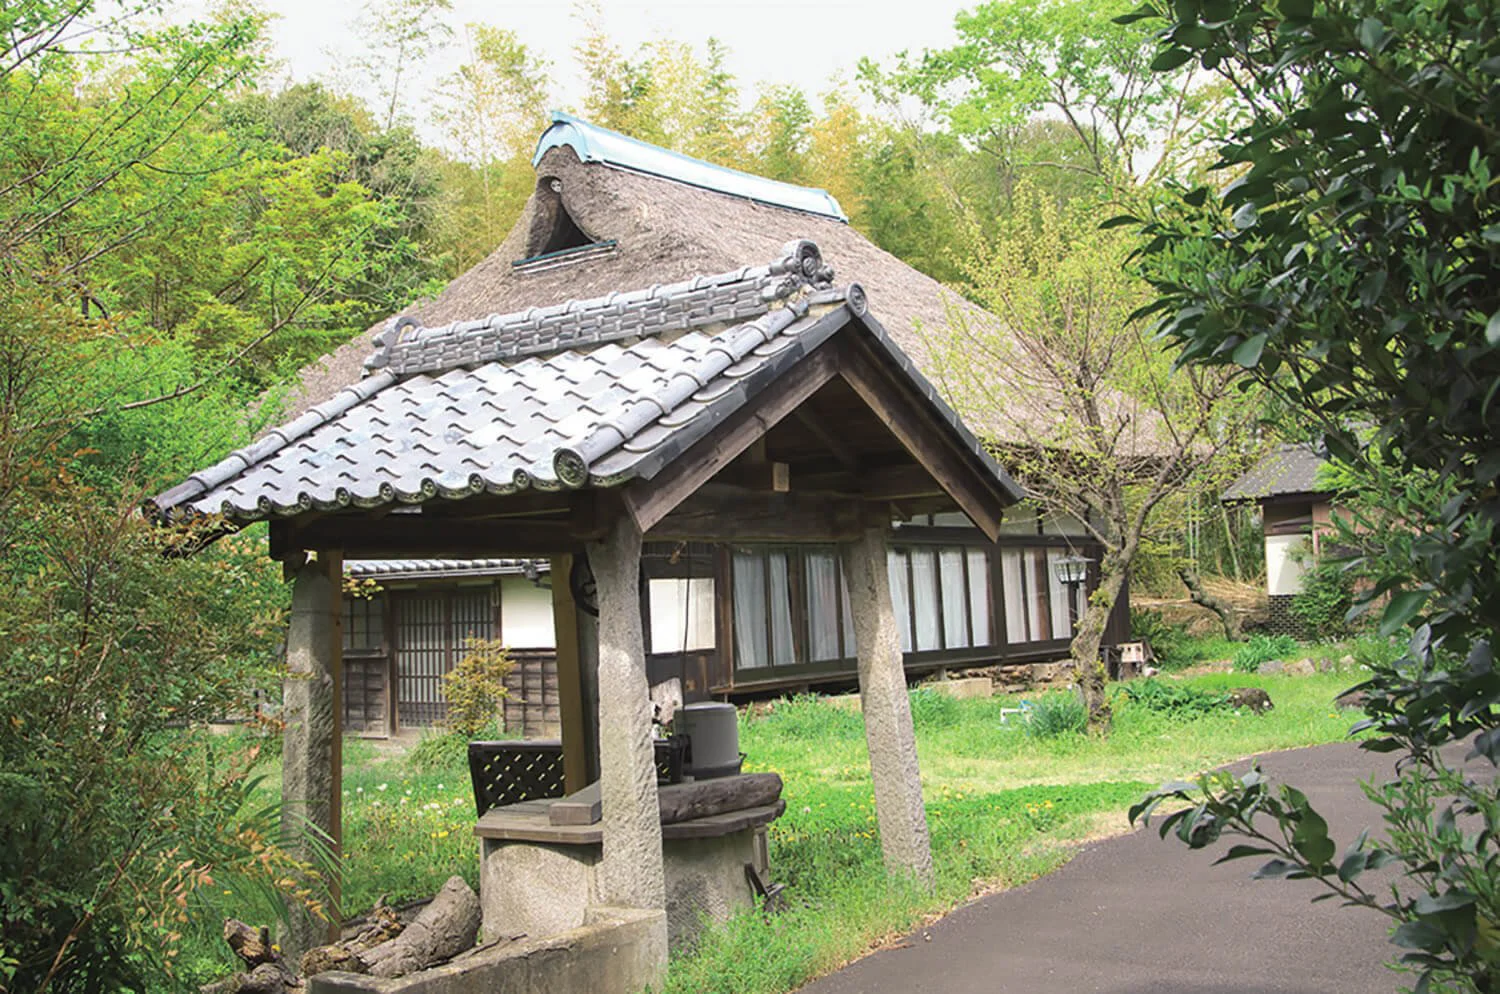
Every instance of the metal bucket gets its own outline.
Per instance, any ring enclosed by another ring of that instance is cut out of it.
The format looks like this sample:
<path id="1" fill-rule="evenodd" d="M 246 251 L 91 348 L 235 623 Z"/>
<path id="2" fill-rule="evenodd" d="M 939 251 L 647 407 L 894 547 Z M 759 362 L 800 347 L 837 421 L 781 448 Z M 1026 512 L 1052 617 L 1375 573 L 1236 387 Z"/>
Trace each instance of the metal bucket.
<path id="1" fill-rule="evenodd" d="M 676 712 L 673 729 L 679 734 L 686 735 L 689 742 L 684 773 L 698 780 L 734 775 L 740 773 L 743 757 L 738 748 L 737 712 L 733 705 L 720 702 L 696 702 L 685 706 Z"/>

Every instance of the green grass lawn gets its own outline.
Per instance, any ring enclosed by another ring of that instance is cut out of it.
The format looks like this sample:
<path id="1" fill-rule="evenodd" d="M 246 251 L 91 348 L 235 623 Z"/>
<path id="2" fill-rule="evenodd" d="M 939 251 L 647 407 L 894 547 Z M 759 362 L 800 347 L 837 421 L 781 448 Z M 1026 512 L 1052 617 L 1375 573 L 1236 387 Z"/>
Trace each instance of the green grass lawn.
<path id="1" fill-rule="evenodd" d="M 1161 679 L 1210 692 L 1249 685 L 1267 689 L 1276 707 L 1267 715 L 1222 712 L 1191 719 L 1162 715 L 1133 702 L 1116 686 L 1114 730 L 1104 739 L 1071 732 L 1046 739 L 1029 733 L 1022 720 L 1001 711 L 1019 706 L 1016 697 L 958 701 L 930 690 L 913 691 L 912 701 L 938 884 L 932 895 L 886 880 L 881 864 L 862 722 L 859 713 L 811 696 L 783 701 L 741 720 L 741 742 L 749 770 L 781 773 L 787 813 L 770 827 L 772 876 L 787 885 L 788 908 L 771 918 L 750 914 L 708 931 L 694 951 L 675 955 L 667 991 L 771 994 L 792 989 L 982 891 L 1019 885 L 1063 864 L 1080 838 L 1124 829 L 1124 812 L 1146 789 L 1259 752 L 1341 740 L 1357 715 L 1333 710 L 1332 699 L 1359 679 L 1355 673 L 1292 677 L 1214 673 Z M 429 897 L 455 872 L 477 887 L 478 868 L 473 801 L 462 743 L 421 749 L 425 764 L 397 750 L 350 738 L 345 745 L 345 914 L 361 913 L 382 896 L 392 902 Z"/>

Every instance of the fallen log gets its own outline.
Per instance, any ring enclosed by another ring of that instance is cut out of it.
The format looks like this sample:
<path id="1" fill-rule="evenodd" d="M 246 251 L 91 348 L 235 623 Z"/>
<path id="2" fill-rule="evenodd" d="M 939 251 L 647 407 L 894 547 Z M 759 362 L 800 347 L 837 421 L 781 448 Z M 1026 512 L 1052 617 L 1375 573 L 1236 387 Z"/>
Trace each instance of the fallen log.
<path id="1" fill-rule="evenodd" d="M 472 947 L 477 939 L 481 916 L 479 897 L 459 876 L 449 878 L 437 895 L 397 937 L 358 954 L 369 975 L 385 978 L 399 977 L 446 961 Z"/>
<path id="2" fill-rule="evenodd" d="M 779 799 L 782 789 L 782 779 L 776 773 L 754 773 L 662 786 L 658 792 L 661 824 L 668 825 L 727 812 L 772 805 Z"/>
<path id="3" fill-rule="evenodd" d="M 377 905 L 365 926 L 352 937 L 333 944 L 316 947 L 304 954 L 300 963 L 302 976 L 306 978 L 332 970 L 360 973 L 367 973 L 367 966 L 359 955 L 402 934 L 403 927 L 395 911 L 382 903 Z"/>
<path id="4" fill-rule="evenodd" d="M 234 918 L 227 918 L 224 923 L 223 934 L 227 944 L 246 967 L 246 971 L 200 988 L 201 994 L 287 994 L 302 987 L 302 981 L 287 965 L 271 941 L 269 931 L 266 927 L 255 928 Z"/>

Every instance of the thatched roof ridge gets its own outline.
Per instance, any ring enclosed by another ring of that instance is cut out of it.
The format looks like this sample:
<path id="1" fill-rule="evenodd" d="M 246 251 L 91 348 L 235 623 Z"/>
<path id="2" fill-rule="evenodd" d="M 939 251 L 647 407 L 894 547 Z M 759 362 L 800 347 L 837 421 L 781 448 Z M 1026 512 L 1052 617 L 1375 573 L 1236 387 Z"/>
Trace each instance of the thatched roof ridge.
<path id="1" fill-rule="evenodd" d="M 583 163 L 568 145 L 548 149 L 537 163 L 537 189 L 508 237 L 492 254 L 448 285 L 439 295 L 401 312 L 427 327 L 607 294 L 618 289 L 674 282 L 734 268 L 748 259 L 772 258 L 787 241 L 805 238 L 816 242 L 841 279 L 861 282 L 870 295 L 870 306 L 895 341 L 930 378 L 936 375 L 920 328 L 942 329 L 951 306 L 980 313 L 936 281 L 882 250 L 850 226 L 832 218 L 774 206 L 598 162 Z M 375 337 L 388 323 L 383 322 L 306 368 L 288 404 L 293 416 L 331 397 L 360 378 L 365 360 L 375 351 Z M 512 263 L 538 255 L 560 206 L 583 232 L 598 242 L 615 241 L 613 249 L 549 268 L 517 271 Z"/>

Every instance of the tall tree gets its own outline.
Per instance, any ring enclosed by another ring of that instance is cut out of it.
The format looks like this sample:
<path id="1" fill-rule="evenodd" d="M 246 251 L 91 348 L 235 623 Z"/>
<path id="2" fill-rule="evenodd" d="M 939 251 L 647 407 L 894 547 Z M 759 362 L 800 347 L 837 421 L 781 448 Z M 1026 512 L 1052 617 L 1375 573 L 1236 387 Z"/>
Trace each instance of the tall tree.
<path id="1" fill-rule="evenodd" d="M 1120 24 L 1114 19 L 1134 6 L 1124 0 L 990 0 L 955 18 L 958 42 L 949 48 L 899 55 L 890 71 L 866 61 L 861 68 L 866 79 L 887 97 L 917 98 L 954 134 L 1008 168 L 1033 173 L 1033 181 L 1051 183 L 1086 177 L 1109 194 L 1132 195 L 1182 171 L 1199 155 L 1197 137 L 1206 121 L 1222 112 L 1217 88 L 1201 85 L 1201 75 L 1185 64 L 1172 73 L 1152 72 L 1155 40 L 1140 24 Z M 1038 117 L 1064 125 L 1072 147 L 1034 141 Z"/>
<path id="2" fill-rule="evenodd" d="M 255 71 L 256 22 L 245 19 L 148 30 L 146 3 L 96 11 L 89 3 L 9 5 L 0 19 L 0 193 L 0 631 L 0 904 L 0 987 L 38 991 L 139 990 L 173 966 L 189 903 L 256 880 L 263 897 L 289 864 L 275 847 L 275 819 L 253 814 L 245 755 L 195 734 L 194 726 L 240 709 L 271 662 L 282 590 L 251 542 L 192 562 L 165 557 L 160 537 L 140 519 L 138 472 L 165 472 L 206 434 L 218 438 L 241 431 L 243 408 L 187 347 L 141 320 L 130 269 L 193 204 L 220 210 L 216 184 L 240 167 L 231 147 L 202 124 Z M 131 65 L 70 52 L 73 27 L 97 17 L 111 46 L 130 52 Z M 155 432 L 132 434 L 130 420 L 150 412 Z M 175 394 L 174 384 L 196 380 L 204 388 Z M 135 448 L 144 436 L 159 446 Z"/>
<path id="3" fill-rule="evenodd" d="M 1215 369 L 1172 370 L 1170 352 L 1130 314 L 1146 301 L 1146 287 L 1124 264 L 1135 242 L 1117 233 L 1098 232 L 1096 208 L 1084 200 L 1064 205 L 1024 183 L 1017 195 L 1017 208 L 965 267 L 965 294 L 986 308 L 992 319 L 955 307 L 950 329 L 929 339 L 943 384 L 960 410 L 993 440 L 1042 513 L 1078 520 L 1103 550 L 1099 583 L 1076 626 L 1071 652 L 1094 730 L 1108 727 L 1107 673 L 1100 651 L 1105 626 L 1144 543 L 1163 527 L 1161 509 L 1221 488 L 1228 470 L 1224 456 L 1242 444 L 1254 409 L 1235 385 L 1234 371 Z"/>
<path id="4" fill-rule="evenodd" d="M 365 51 L 354 58 L 351 65 L 361 78 L 374 82 L 382 129 L 389 131 L 398 123 L 409 99 L 413 68 L 429 58 L 450 40 L 454 30 L 442 17 L 453 8 L 450 0 L 367 0 L 355 22 L 355 31 L 365 43 Z"/>
<path id="5" fill-rule="evenodd" d="M 473 23 L 465 28 L 466 60 L 441 82 L 435 115 L 462 166 L 447 170 L 449 195 L 444 226 L 445 240 L 455 254 L 457 267 L 463 269 L 484 257 L 497 246 L 521 211 L 534 183 L 529 156 L 537 134 L 544 128 L 549 97 L 549 65 L 535 56 L 513 32 Z"/>
<path id="6" fill-rule="evenodd" d="M 1370 593 L 1387 595 L 1380 630 L 1410 635 L 1405 659 L 1375 667 L 1366 685 L 1366 748 L 1401 754 L 1397 777 L 1371 790 L 1389 829 L 1385 839 L 1358 838 L 1340 858 L 1324 821 L 1300 792 L 1255 775 L 1207 779 L 1194 792 L 1163 791 L 1135 813 L 1166 797 L 1190 797 L 1193 805 L 1165 819 L 1190 846 L 1210 845 L 1226 832 L 1251 838 L 1227 856 L 1270 855 L 1261 876 L 1313 877 L 1344 898 L 1392 917 L 1405 962 L 1420 973 L 1417 989 L 1500 990 L 1500 847 L 1500 794 L 1493 772 L 1458 769 L 1439 746 L 1466 741 L 1469 759 L 1500 766 L 1500 678 L 1492 661 L 1500 603 L 1500 559 L 1494 542 L 1500 507 L 1500 213 L 1495 177 L 1500 176 L 1500 13 L 1493 5 L 1429 0 L 1240 0 L 1183 0 L 1166 9 L 1148 5 L 1136 17 L 1161 31 L 1155 65 L 1166 71 L 1192 62 L 1217 75 L 1236 93 L 1249 120 L 1221 141 L 1220 186 L 1199 186 L 1146 217 L 1145 265 L 1160 298 L 1153 305 L 1189 367 L 1242 368 L 1318 426 L 1331 456 L 1393 495 L 1378 526 L 1390 532 L 1410 530 L 1402 563 L 1385 558 L 1386 574 Z M 1364 870 L 1395 862 L 1406 872 L 1399 893 L 1367 887 Z"/>

